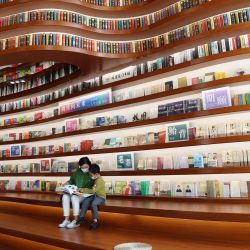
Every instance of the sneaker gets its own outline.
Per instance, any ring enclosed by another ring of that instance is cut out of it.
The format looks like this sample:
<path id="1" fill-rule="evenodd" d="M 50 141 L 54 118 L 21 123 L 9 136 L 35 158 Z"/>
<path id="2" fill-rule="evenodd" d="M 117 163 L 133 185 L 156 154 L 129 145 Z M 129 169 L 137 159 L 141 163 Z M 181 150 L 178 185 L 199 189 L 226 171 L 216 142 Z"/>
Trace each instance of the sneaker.
<path id="1" fill-rule="evenodd" d="M 67 225 L 68 230 L 69 229 L 72 229 L 80 226 L 80 224 L 76 224 L 76 220 L 73 220 L 72 222 Z"/>
<path id="2" fill-rule="evenodd" d="M 81 217 L 77 220 L 76 225 L 81 225 L 84 221 L 84 217 Z"/>
<path id="3" fill-rule="evenodd" d="M 70 221 L 65 219 L 62 223 L 58 225 L 59 228 L 63 228 L 67 227 L 70 223 Z"/>
<path id="4" fill-rule="evenodd" d="M 98 222 L 97 221 L 93 221 L 91 224 L 89 229 L 92 230 L 96 230 L 98 226 Z"/>

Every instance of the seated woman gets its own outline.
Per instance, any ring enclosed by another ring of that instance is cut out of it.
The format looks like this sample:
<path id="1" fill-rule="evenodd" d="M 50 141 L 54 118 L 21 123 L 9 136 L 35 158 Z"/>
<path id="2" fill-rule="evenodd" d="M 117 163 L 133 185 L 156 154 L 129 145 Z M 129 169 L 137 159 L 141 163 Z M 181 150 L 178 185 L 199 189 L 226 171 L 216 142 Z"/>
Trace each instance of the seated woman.
<path id="1" fill-rule="evenodd" d="M 79 217 L 79 213 L 80 205 L 84 198 L 85 197 L 80 197 L 74 194 L 73 195 L 67 194 L 63 194 L 62 201 L 63 211 L 65 219 L 62 223 L 58 225 L 58 227 L 63 228 L 74 228 L 80 226 L 76 224 L 76 222 Z M 79 161 L 79 167 L 72 175 L 69 181 L 64 184 L 65 185 L 75 185 L 79 188 L 92 188 L 94 182 L 88 172 L 89 168 L 91 165 L 91 163 L 88 157 L 82 157 Z M 70 201 L 72 204 L 74 220 L 70 222 Z"/>

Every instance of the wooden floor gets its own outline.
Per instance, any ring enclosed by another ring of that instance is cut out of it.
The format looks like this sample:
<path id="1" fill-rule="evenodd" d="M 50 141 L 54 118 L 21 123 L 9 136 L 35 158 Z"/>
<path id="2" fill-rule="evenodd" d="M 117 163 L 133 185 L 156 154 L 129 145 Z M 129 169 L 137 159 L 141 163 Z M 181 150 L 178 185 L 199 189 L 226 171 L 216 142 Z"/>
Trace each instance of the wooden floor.
<path id="1" fill-rule="evenodd" d="M 0 213 L 0 233 L 9 233 L 9 235 L 21 237 L 25 239 L 31 239 L 44 243 L 54 245 L 61 248 L 70 249 L 82 249 L 111 250 L 115 245 L 126 242 L 145 242 L 152 245 L 154 250 L 182 250 L 186 249 L 199 250 L 218 250 L 237 250 L 250 249 L 250 246 L 237 244 L 202 241 L 197 240 L 193 241 L 186 239 L 174 238 L 165 234 L 131 231 L 115 228 L 102 226 L 101 225 L 97 231 L 89 231 L 87 225 L 83 225 L 79 228 L 73 229 L 59 229 L 55 223 L 53 222 L 42 220 L 38 218 L 27 218 L 20 216 Z M 31 246 L 27 249 L 40 249 L 36 246 Z M 0 250 L 4 249 L 4 245 L 1 247 L 1 234 L 0 236 Z M 15 249 L 26 249 L 20 247 L 14 248 Z"/>

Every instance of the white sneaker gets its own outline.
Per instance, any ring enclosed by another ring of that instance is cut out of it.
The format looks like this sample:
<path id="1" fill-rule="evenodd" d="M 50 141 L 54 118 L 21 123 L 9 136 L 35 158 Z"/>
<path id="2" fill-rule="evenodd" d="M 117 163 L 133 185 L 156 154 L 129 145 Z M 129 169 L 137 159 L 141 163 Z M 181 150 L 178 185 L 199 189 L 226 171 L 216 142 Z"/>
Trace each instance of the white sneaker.
<path id="1" fill-rule="evenodd" d="M 70 222 L 70 221 L 66 219 L 62 222 L 62 223 L 58 225 L 59 228 L 63 228 L 67 227 L 68 224 L 69 226 Z"/>
<path id="2" fill-rule="evenodd" d="M 66 226 L 68 229 L 72 229 L 80 226 L 79 224 L 76 224 L 76 220 L 74 220 Z"/>

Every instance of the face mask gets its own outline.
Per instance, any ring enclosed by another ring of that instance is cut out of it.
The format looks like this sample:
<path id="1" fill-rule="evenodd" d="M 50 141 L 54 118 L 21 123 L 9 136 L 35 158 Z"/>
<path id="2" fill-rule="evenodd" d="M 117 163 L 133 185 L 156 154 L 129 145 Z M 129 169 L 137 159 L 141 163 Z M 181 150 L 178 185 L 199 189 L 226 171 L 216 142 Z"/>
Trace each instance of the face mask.
<path id="1" fill-rule="evenodd" d="M 88 171 L 88 169 L 84 168 L 83 170 L 81 167 L 81 169 L 83 173 L 87 173 Z"/>
<path id="2" fill-rule="evenodd" d="M 95 180 L 99 177 L 93 177 L 92 175 L 91 179 Z"/>

